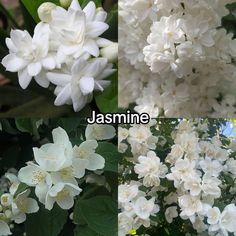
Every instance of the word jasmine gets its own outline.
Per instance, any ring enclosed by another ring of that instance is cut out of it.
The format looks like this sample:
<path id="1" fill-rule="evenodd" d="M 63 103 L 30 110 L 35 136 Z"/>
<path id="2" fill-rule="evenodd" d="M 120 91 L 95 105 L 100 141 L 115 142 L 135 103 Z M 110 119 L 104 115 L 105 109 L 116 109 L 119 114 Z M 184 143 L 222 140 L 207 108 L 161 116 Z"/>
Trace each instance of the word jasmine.
<path id="1" fill-rule="evenodd" d="M 92 116 L 91 118 L 87 118 L 87 122 L 90 124 L 95 124 L 93 123 L 102 124 L 148 124 L 150 120 L 150 116 L 146 113 L 136 114 L 138 113 L 131 113 L 131 111 L 129 110 L 125 113 L 114 113 L 100 114 L 96 114 L 96 112 L 94 111 L 92 111 Z"/>

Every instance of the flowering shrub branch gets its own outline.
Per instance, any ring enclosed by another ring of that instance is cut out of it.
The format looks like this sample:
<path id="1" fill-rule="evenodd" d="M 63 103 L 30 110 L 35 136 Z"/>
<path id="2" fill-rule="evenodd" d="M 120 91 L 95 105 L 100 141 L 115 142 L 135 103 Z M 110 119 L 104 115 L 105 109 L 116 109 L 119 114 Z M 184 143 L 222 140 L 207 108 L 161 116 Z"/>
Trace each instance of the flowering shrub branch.
<path id="1" fill-rule="evenodd" d="M 46 142 L 46 140 L 38 147 L 33 147 L 33 160 L 27 162 L 25 166 L 21 167 L 18 171 L 14 170 L 14 174 L 9 171 L 1 178 L 2 184 L 0 184 L 0 235 L 9 235 L 16 233 L 14 224 L 20 224 L 25 222 L 27 235 L 45 235 L 55 236 L 60 235 L 61 230 L 66 230 L 64 226 L 67 221 L 68 213 L 75 226 L 70 226 L 70 231 L 75 228 L 74 236 L 83 234 L 84 230 L 103 235 L 107 235 L 107 232 L 116 233 L 117 227 L 117 217 L 115 200 L 112 196 L 113 192 L 116 187 L 115 183 L 112 179 L 116 178 L 117 152 L 115 147 L 112 143 L 103 140 L 112 140 L 116 135 L 116 131 L 113 126 L 103 125 L 84 125 L 84 133 L 79 133 L 76 140 L 70 138 L 64 128 L 59 127 L 52 129 L 52 142 Z M 18 120 L 16 126 L 25 132 L 29 124 L 24 120 Z M 103 221 L 107 216 L 111 218 L 110 227 L 105 226 Z M 101 223 L 99 228 L 93 218 L 95 214 L 100 214 L 100 219 L 96 220 Z M 39 120 L 37 120 L 38 129 L 44 124 Z M 40 223 L 45 224 L 43 231 L 39 230 Z M 55 223 L 48 225 L 47 220 Z M 5 124 L 4 119 L 3 124 L 3 131 Z M 97 204 L 100 208 L 95 208 Z M 107 207 L 110 209 L 105 211 Z"/>
<path id="2" fill-rule="evenodd" d="M 9 50 L 9 54 L 3 58 L 2 64 L 8 72 L 18 72 L 18 78 L 21 88 L 27 89 L 33 78 L 42 88 L 49 88 L 50 83 L 54 85 L 54 93 L 56 96 L 55 105 L 60 106 L 66 104 L 73 105 L 74 111 L 78 112 L 88 103 L 92 100 L 94 91 L 98 91 L 102 92 L 110 85 L 111 81 L 106 79 L 115 72 L 112 63 L 116 62 L 118 47 L 116 43 L 102 37 L 102 34 L 109 29 L 109 25 L 105 22 L 108 14 L 100 7 L 97 8 L 95 2 L 91 1 L 86 4 L 82 10 L 78 0 L 73 0 L 67 9 L 50 2 L 45 2 L 40 5 L 37 11 L 40 22 L 35 26 L 33 36 L 31 36 L 27 30 L 11 30 L 10 37 L 6 39 L 6 44 Z"/>
<path id="3" fill-rule="evenodd" d="M 195 120 L 160 119 L 151 121 L 149 125 L 133 125 L 119 129 L 119 150 L 124 154 L 120 166 L 119 205 L 119 236 L 131 235 L 133 231 L 140 235 L 154 235 L 158 234 L 165 235 L 223 235 L 227 236 L 236 233 L 236 222 L 235 187 L 236 176 L 235 139 L 223 135 L 221 129 L 222 121 L 201 119 Z"/>

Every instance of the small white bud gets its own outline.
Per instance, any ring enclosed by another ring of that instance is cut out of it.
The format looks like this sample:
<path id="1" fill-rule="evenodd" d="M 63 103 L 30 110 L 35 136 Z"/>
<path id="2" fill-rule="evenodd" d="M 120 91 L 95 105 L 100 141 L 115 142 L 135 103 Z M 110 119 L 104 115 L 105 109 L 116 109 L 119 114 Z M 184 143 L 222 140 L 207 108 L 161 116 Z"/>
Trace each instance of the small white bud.
<path id="1" fill-rule="evenodd" d="M 11 205 L 11 204 L 13 200 L 13 199 L 12 195 L 11 195 L 7 193 L 6 193 L 2 195 L 1 198 L 1 205 L 6 207 Z"/>
<path id="2" fill-rule="evenodd" d="M 9 210 L 7 210 L 3 213 L 5 213 L 5 215 L 8 219 L 12 217 L 12 212 Z"/>
<path id="3" fill-rule="evenodd" d="M 51 14 L 52 10 L 56 8 L 57 7 L 54 3 L 48 2 L 44 2 L 46 3 L 41 4 L 38 9 L 38 15 L 41 21 L 48 23 L 52 20 Z"/>
<path id="4" fill-rule="evenodd" d="M 107 58 L 109 62 L 113 63 L 117 61 L 118 59 L 118 43 L 112 43 L 112 44 L 104 48 L 103 48 L 100 50 L 101 56 Z"/>
<path id="5" fill-rule="evenodd" d="M 68 8 L 71 4 L 72 0 L 60 0 L 60 5 L 65 8 Z"/>

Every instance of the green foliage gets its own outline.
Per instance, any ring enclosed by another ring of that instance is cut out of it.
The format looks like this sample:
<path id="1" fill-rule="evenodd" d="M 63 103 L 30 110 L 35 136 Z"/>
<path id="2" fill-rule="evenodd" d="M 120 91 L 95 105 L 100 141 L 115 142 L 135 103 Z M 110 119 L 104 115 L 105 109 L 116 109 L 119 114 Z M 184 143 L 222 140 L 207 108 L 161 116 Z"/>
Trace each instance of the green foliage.
<path id="1" fill-rule="evenodd" d="M 79 0 L 81 7 L 83 8 L 92 0 Z M 93 1 L 96 5 L 97 7 L 101 7 L 102 5 L 102 1 L 100 0 L 93 0 Z"/>
<path id="2" fill-rule="evenodd" d="M 105 166 L 104 170 L 106 171 L 117 172 L 117 167 L 120 156 L 121 156 L 119 152 L 118 154 L 117 147 L 118 146 L 114 146 L 116 145 L 106 142 L 101 142 L 103 143 L 99 143 L 99 145 L 97 149 L 96 148 L 96 153 L 100 154 L 101 155 L 105 158 Z"/>
<path id="3" fill-rule="evenodd" d="M 95 100 L 98 107 L 102 113 L 114 113 L 118 111 L 118 93 L 117 95 L 118 87 L 118 82 L 117 80 L 118 74 L 117 72 L 111 76 L 107 79 L 111 81 L 111 83 L 107 89 L 102 93 L 95 96 Z"/>
<path id="4" fill-rule="evenodd" d="M 59 208 L 56 204 L 54 207 L 51 211 L 44 209 L 42 205 L 38 213 L 28 215 L 25 224 L 26 235 L 39 236 L 57 236 L 61 231 L 63 227 L 67 220 L 68 214 L 68 212 Z"/>
<path id="5" fill-rule="evenodd" d="M 74 210 L 80 212 L 80 216 L 82 216 L 78 218 L 78 220 L 82 217 L 83 221 L 86 222 L 87 226 L 84 230 L 88 236 L 94 231 L 95 235 L 100 235 L 105 236 L 116 235 L 117 233 L 117 204 L 111 197 L 107 196 L 99 196 L 88 199 L 85 199 L 79 200 Z M 75 231 L 78 234 L 74 234 L 79 236 L 85 236 L 79 231 L 83 228 L 81 227 L 79 225 Z"/>

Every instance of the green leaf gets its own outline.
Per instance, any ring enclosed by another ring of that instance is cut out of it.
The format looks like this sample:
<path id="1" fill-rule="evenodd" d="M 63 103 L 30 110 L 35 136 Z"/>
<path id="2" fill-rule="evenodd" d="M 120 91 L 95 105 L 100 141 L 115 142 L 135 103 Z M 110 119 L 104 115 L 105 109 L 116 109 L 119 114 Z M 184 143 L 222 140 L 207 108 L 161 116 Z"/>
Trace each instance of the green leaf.
<path id="1" fill-rule="evenodd" d="M 99 109 L 102 113 L 114 113 L 118 111 L 118 98 L 117 94 L 118 88 L 118 82 L 117 76 L 118 78 L 118 74 L 117 72 L 111 76 L 110 79 L 111 83 L 108 88 L 106 88 L 104 92 L 101 94 L 99 94 L 95 95 L 95 100 L 97 105 Z"/>
<path id="2" fill-rule="evenodd" d="M 121 155 L 118 151 L 116 146 L 113 144 L 106 142 L 102 142 L 100 143 L 99 144 L 97 150 L 96 148 L 96 153 L 97 153 L 104 157 L 105 161 L 105 167 L 104 169 L 105 171 L 118 172 L 118 167 L 117 169 L 118 163 L 118 161 Z"/>
<path id="3" fill-rule="evenodd" d="M 45 0 L 21 0 L 21 1 L 24 5 L 30 14 L 33 18 L 36 23 L 38 23 L 40 20 L 37 13 L 38 8 L 41 4 L 45 2 Z M 56 4 L 59 5 L 59 0 L 47 0 L 47 2 L 51 2 Z"/>
<path id="4" fill-rule="evenodd" d="M 87 226 L 83 227 L 79 225 L 77 225 L 74 232 L 74 236 L 98 236 L 102 235 L 95 232 Z"/>
<path id="5" fill-rule="evenodd" d="M 36 120 L 35 119 L 25 118 L 17 118 L 15 119 L 16 127 L 22 132 L 24 132 L 29 133 L 33 135 L 34 135 L 37 130 L 36 124 Z"/>
<path id="6" fill-rule="evenodd" d="M 93 198 L 85 200 L 80 200 L 78 204 L 78 209 L 75 209 L 79 211 L 80 211 L 83 216 L 89 227 L 99 235 L 100 234 L 104 236 L 117 235 L 117 205 L 115 201 L 110 197 L 106 196 L 98 196 Z M 80 235 L 83 236 L 85 235 Z"/>
<path id="7" fill-rule="evenodd" d="M 26 230 L 26 234 L 30 236 L 55 236 L 59 235 L 59 234 L 63 228 L 64 224 L 66 223 L 68 215 L 67 211 L 63 210 L 56 205 L 54 205 L 54 208 L 50 211 L 44 209 L 44 206 L 41 206 L 39 212 L 32 214 L 27 215 L 27 219 L 25 223 Z"/>
<path id="8" fill-rule="evenodd" d="M 23 183 L 20 183 L 14 195 L 14 197 L 18 197 L 16 196 L 23 192 L 29 188 L 29 186 Z"/>

